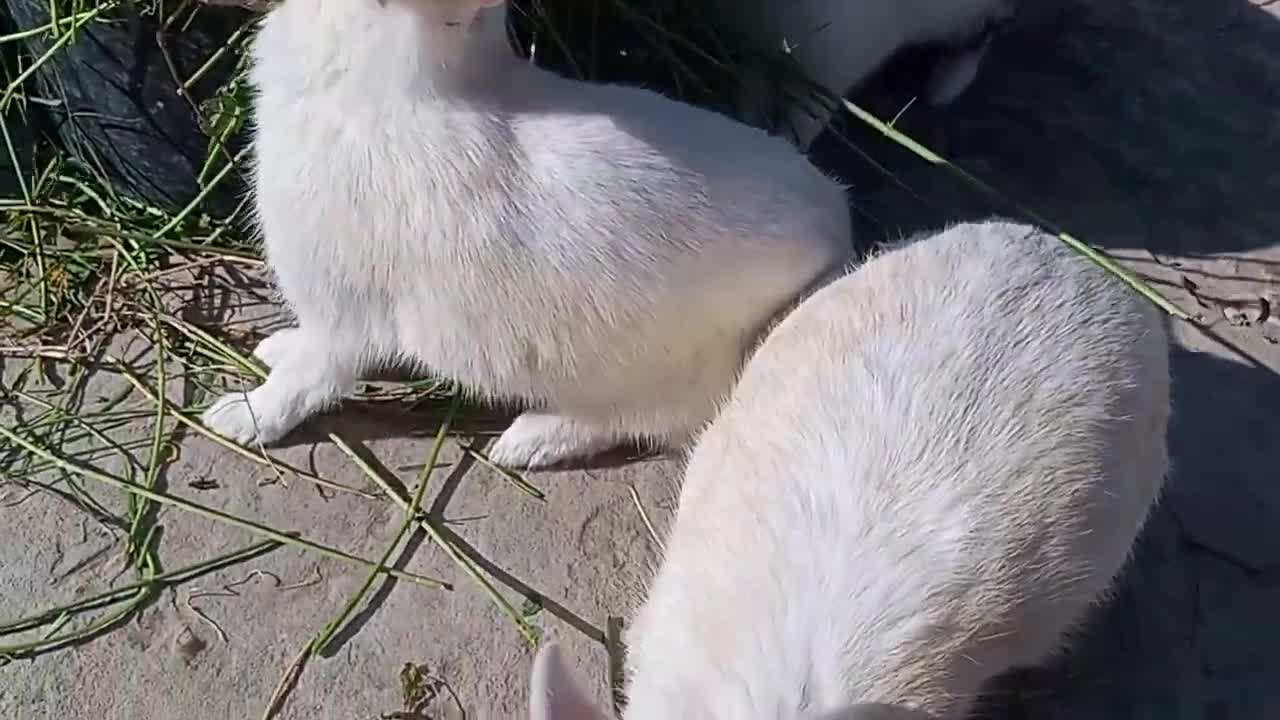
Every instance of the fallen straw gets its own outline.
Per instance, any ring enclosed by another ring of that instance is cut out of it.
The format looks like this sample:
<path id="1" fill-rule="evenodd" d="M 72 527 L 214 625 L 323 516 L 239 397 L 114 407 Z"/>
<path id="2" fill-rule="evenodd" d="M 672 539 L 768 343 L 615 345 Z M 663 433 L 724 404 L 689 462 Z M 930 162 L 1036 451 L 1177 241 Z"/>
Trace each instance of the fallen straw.
<path id="1" fill-rule="evenodd" d="M 370 499 L 378 499 L 379 495 L 329 480 L 264 454 L 260 454 L 217 435 L 185 412 L 176 408 L 169 408 L 166 416 L 171 417 L 198 434 L 242 457 L 258 464 L 289 473 L 306 481 L 333 491 L 351 494 Z M 162 404 L 160 396 L 138 374 L 125 363 L 108 354 L 94 361 L 114 370 L 155 406 Z M 59 360 L 78 365 L 84 365 L 83 358 L 61 349 L 45 349 L 36 354 L 42 358 Z"/>
<path id="2" fill-rule="evenodd" d="M 477 583 L 494 604 L 512 620 L 531 647 L 536 647 L 539 641 L 539 631 L 525 621 L 519 611 L 511 604 L 485 575 L 482 569 L 453 543 L 448 540 L 428 517 L 418 517 L 417 524 L 447 556 Z M 381 473 L 364 459 L 338 434 L 330 434 L 328 438 L 382 489 L 385 494 L 405 512 L 409 511 L 411 500 L 405 497 L 383 477 Z"/>
<path id="3" fill-rule="evenodd" d="M 397 533 L 378 562 L 378 570 L 384 568 L 390 560 L 392 555 L 401 544 L 418 518 L 423 499 L 429 485 L 430 477 L 445 443 L 450 426 L 460 405 L 461 393 L 455 392 L 445 418 L 439 428 L 425 465 L 420 474 L 418 485 L 409 507 L 405 510 L 404 519 Z M 311 654 L 323 655 L 340 629 L 345 625 L 351 615 L 362 603 L 378 577 L 380 573 L 376 570 L 371 572 L 362 585 L 335 618 L 325 626 L 310 645 Z"/>
<path id="4" fill-rule="evenodd" d="M 280 543 L 273 540 L 267 540 L 256 543 L 238 551 L 180 569 L 152 576 L 127 585 L 120 586 L 72 603 L 44 610 L 24 618 L 0 625 L 0 636 L 20 633 L 40 627 L 65 616 L 89 611 L 120 602 L 139 590 L 181 583 L 207 573 L 257 557 L 279 547 Z M 0 654 L 5 654 L 4 648 L 0 648 Z"/>
<path id="5" fill-rule="evenodd" d="M 379 568 L 376 563 L 342 551 L 307 540 L 295 534 L 286 533 L 189 501 L 157 491 L 148 489 L 62 458 L 4 427 L 0 426 L 0 436 L 66 471 L 143 498 L 167 505 L 254 533 L 287 545 L 306 549 L 329 558 L 368 568 Z M 453 590 L 452 585 L 442 580 L 382 567 L 382 573 L 426 587 Z"/>
<path id="6" fill-rule="evenodd" d="M 1015 207 L 1028 219 L 1051 232 L 1062 242 L 1120 280 L 1168 314 L 1179 319 L 1190 320 L 1190 315 L 1132 272 L 1101 251 L 1071 235 L 1032 211 L 1015 203 Z M 844 108 L 860 120 L 928 163 L 947 170 L 989 197 L 1005 197 L 1002 193 L 984 181 L 938 154 L 857 105 L 847 100 L 841 100 Z"/>

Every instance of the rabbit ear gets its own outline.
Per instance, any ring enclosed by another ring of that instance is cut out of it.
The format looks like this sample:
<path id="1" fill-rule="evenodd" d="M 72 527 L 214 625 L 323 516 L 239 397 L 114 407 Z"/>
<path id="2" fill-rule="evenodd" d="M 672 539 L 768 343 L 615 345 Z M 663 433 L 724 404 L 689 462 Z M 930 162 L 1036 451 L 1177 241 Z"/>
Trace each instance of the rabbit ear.
<path id="1" fill-rule="evenodd" d="M 530 700 L 530 720 L 607 720 L 606 714 L 596 708 L 590 699 L 582 692 L 564 661 L 557 643 L 545 643 L 539 650 L 535 659 L 532 674 Z"/>
<path id="2" fill-rule="evenodd" d="M 929 716 L 920 711 L 897 706 L 877 703 L 861 703 L 816 715 L 810 720 L 932 720 Z"/>

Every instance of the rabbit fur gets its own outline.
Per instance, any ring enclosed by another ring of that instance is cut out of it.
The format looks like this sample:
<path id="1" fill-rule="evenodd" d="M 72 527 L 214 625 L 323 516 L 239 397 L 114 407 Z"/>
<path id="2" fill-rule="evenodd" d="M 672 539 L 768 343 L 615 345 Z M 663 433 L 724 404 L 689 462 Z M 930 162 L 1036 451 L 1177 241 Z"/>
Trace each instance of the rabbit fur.
<path id="1" fill-rule="evenodd" d="M 705 0 L 711 22 L 729 31 L 744 46 L 757 54 L 789 54 L 806 77 L 839 98 L 875 71 L 897 51 L 907 46 L 931 44 L 946 46 L 928 81 L 927 97 L 935 106 L 950 103 L 962 94 L 974 80 L 994 32 L 1014 15 L 1016 0 Z M 806 149 L 827 125 L 833 111 L 819 104 L 787 100 L 783 123 L 798 146 Z M 740 110 L 746 121 L 767 127 L 779 101 L 763 71 L 746 76 Z"/>
<path id="2" fill-rule="evenodd" d="M 629 672 L 627 720 L 781 720 L 912 716 L 962 720 L 986 681 L 1010 668 L 1042 663 L 1110 589 L 1163 486 L 1168 467 L 1166 431 L 1170 410 L 1167 334 L 1158 309 L 1051 236 L 1025 226 L 997 221 L 953 226 L 938 235 L 885 252 L 813 294 L 777 325 L 750 359 L 730 400 L 694 446 L 661 566 L 626 638 Z M 552 650 L 543 650 L 532 679 L 532 720 L 603 719 Z"/>
<path id="3" fill-rule="evenodd" d="M 257 88 L 254 187 L 268 263 L 299 324 L 265 338 L 254 352 L 272 371 L 260 387 L 220 398 L 204 415 L 213 430 L 243 443 L 270 443 L 351 391 L 359 374 L 379 365 L 408 363 L 456 381 L 480 399 L 523 402 L 528 408 L 489 450 L 491 459 L 514 468 L 551 465 L 635 441 L 680 446 L 708 421 L 739 371 L 744 354 L 770 319 L 808 284 L 852 254 L 851 225 L 843 189 L 784 141 L 751 127 L 642 89 L 571 81 L 532 66 L 515 55 L 506 39 L 506 7 L 496 0 L 291 0 L 267 15 L 253 44 L 252 81 Z"/>

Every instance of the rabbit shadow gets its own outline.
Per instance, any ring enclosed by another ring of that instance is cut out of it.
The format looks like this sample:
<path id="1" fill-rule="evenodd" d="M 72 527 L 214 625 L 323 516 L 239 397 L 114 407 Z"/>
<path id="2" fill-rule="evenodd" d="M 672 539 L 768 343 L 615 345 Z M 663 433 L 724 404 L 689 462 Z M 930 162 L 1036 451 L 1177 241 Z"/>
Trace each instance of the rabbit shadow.
<path id="1" fill-rule="evenodd" d="M 309 419 L 273 446 L 283 448 L 327 443 L 332 432 L 348 441 L 362 444 L 374 441 L 411 438 L 430 442 L 449 415 L 450 398 L 436 396 L 423 398 L 411 396 L 400 398 L 349 397 L 336 409 Z M 479 452 L 510 425 L 521 409 L 512 404 L 464 402 L 449 420 L 450 432 L 456 437 L 465 438 L 464 447 Z M 616 468 L 622 466 L 674 457 L 676 453 L 673 449 L 648 447 L 638 443 L 625 443 L 595 455 L 570 459 L 554 465 L 538 467 L 536 472 L 565 472 Z M 411 368 L 390 366 L 367 372 L 365 386 L 372 382 L 408 382 L 430 379 Z"/>
<path id="2" fill-rule="evenodd" d="M 1280 407 L 1280 380 L 1273 372 L 1199 352 L 1176 350 L 1171 354 L 1174 410 L 1169 438 L 1173 467 L 1164 496 L 1137 545 L 1133 561 L 1121 577 L 1115 596 L 1099 607 L 1061 657 L 1041 668 L 1016 672 L 997 680 L 976 717 L 985 720 L 1048 720 L 1093 717 L 1122 718 L 1258 718 L 1279 716 L 1280 638 L 1280 526 L 1272 518 L 1280 503 L 1276 471 L 1280 464 L 1280 446 L 1274 438 L 1275 409 Z"/>
<path id="3" fill-rule="evenodd" d="M 1275 172 L 1275 159 L 1280 156 L 1280 6 L 1255 0 L 1206 3 L 1195 0 L 1072 0 L 1042 5 L 1024 3 L 1018 18 L 997 37 L 971 90 L 949 107 L 933 108 L 911 101 L 929 50 L 906 51 L 852 98 L 884 120 L 897 116 L 895 127 L 996 188 L 1015 204 L 1034 211 L 1085 240 L 1106 247 L 1115 243 L 1175 254 L 1244 251 L 1273 244 L 1280 221 L 1280 173 Z M 851 118 L 841 134 L 895 176 L 889 179 L 830 131 L 812 148 L 815 162 L 852 185 L 851 200 L 862 239 L 892 238 L 955 221 L 1013 212 L 1016 205 L 992 200 Z"/>
<path id="4" fill-rule="evenodd" d="M 435 436 L 445 417 L 448 401 L 410 402 L 395 400 L 346 400 L 336 411 L 309 420 L 278 443 L 279 448 L 328 442 L 328 433 L 335 433 L 347 440 L 364 443 L 379 440 L 412 438 L 428 441 Z M 537 467 L 536 472 L 566 472 L 615 468 L 638 463 L 675 457 L 676 451 L 663 448 L 649 448 L 637 443 L 627 443 L 588 457 L 573 458 L 554 465 Z M 451 434 L 466 438 L 465 446 L 478 451 L 508 427 L 516 415 L 508 409 L 479 406 L 466 406 L 450 423 Z"/>

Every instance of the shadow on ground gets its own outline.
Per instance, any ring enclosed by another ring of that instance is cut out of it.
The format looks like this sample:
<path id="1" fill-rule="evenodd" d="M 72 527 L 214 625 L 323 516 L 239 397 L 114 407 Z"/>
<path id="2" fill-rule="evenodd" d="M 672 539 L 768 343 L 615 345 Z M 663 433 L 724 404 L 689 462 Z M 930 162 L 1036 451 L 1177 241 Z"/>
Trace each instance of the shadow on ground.
<path id="1" fill-rule="evenodd" d="M 971 92 L 950 108 L 934 110 L 914 105 L 899 117 L 897 127 L 1045 218 L 1095 245 L 1149 251 L 1145 262 L 1177 269 L 1161 286 L 1232 346 L 1230 350 L 1199 335 L 1189 343 L 1208 352 L 1174 351 L 1175 405 L 1170 440 L 1174 469 L 1163 504 L 1153 518 L 1115 600 L 1101 610 L 1070 653 L 1046 668 L 1013 675 L 998 682 L 981 717 L 996 720 L 1091 718 L 1199 718 L 1229 720 L 1280 717 L 1280 528 L 1272 517 L 1280 506 L 1280 446 L 1274 439 L 1280 401 L 1280 361 L 1274 336 L 1234 326 L 1205 295 L 1275 297 L 1280 277 L 1280 6 L 1243 0 L 1213 3 L 1190 0 L 1088 0 L 1025 13 L 995 44 Z M 828 133 L 814 150 L 819 163 L 851 184 L 861 245 L 1013 209 L 996 205 L 867 128 L 848 128 L 847 135 L 925 201 L 916 198 L 875 171 Z M 893 117 L 909 99 L 903 81 L 919 58 L 905 57 L 853 99 L 882 117 Z M 1219 356 L 1252 357 L 1256 365 Z"/>
<path id="2" fill-rule="evenodd" d="M 1169 440 L 1175 466 L 1162 504 L 1154 514 L 1115 596 L 1082 631 L 1073 648 L 1061 659 L 1044 668 L 1012 675 L 998 682 L 980 719 L 1001 720 L 1092 718 L 1163 718 L 1250 719 L 1280 716 L 1280 690 L 1273 681 L 1280 673 L 1280 536 L 1273 516 L 1280 504 L 1275 468 L 1280 464 L 1280 446 L 1274 442 L 1274 408 L 1280 407 L 1280 380 L 1271 370 L 1253 368 L 1206 353 L 1179 351 L 1173 355 L 1175 417 Z"/>
<path id="3" fill-rule="evenodd" d="M 1274 244 L 1280 221 L 1280 175 L 1275 169 L 1280 153 L 1280 7 L 1241 0 L 1207 3 L 1196 0 L 1077 0 L 1042 9 L 1029 2 L 1021 17 L 996 41 L 972 90 L 948 109 L 932 110 L 917 104 L 901 115 L 896 126 L 1024 205 L 1094 243 L 1184 253 L 1246 250 Z M 850 137 L 929 202 L 923 203 L 900 191 L 881 192 L 889 183 L 828 133 L 814 149 L 819 163 L 854 185 L 853 195 L 866 235 L 897 234 L 958 219 L 986 216 L 992 205 L 865 127 L 849 129 Z M 890 119 L 910 100 L 892 69 L 854 100 Z"/>

